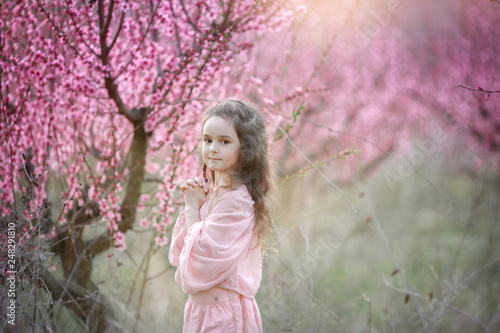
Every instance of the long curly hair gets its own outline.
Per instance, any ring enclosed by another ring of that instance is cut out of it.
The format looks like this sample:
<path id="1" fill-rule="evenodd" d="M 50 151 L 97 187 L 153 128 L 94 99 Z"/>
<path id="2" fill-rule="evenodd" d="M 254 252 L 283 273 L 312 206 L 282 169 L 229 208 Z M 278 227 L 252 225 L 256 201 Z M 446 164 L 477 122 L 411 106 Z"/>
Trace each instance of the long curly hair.
<path id="1" fill-rule="evenodd" d="M 256 227 L 259 237 L 259 241 L 264 250 L 266 246 L 266 241 L 272 229 L 272 204 L 271 193 L 275 186 L 275 175 L 270 156 L 268 146 L 268 137 L 263 116 L 255 106 L 238 100 L 226 100 L 208 109 L 203 116 L 202 127 L 210 117 L 217 116 L 233 123 L 236 132 L 240 141 L 240 152 L 238 162 L 236 167 L 231 174 L 235 186 L 239 184 L 245 185 L 251 196 L 254 202 L 254 211 Z M 206 179 L 206 164 L 203 165 L 204 176 Z M 215 173 L 211 171 L 212 180 L 215 179 Z"/>

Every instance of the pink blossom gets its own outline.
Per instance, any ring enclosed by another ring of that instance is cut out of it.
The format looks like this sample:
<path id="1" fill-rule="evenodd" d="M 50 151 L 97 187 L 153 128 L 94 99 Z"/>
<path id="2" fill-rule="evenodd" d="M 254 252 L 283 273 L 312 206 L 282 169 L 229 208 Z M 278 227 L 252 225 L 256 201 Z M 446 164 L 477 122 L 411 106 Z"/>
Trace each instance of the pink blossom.
<path id="1" fill-rule="evenodd" d="M 264 98 L 264 103 L 268 104 L 266 105 L 274 106 L 275 104 L 273 100 L 269 98 L 265 97 L 267 98 Z"/>
<path id="2" fill-rule="evenodd" d="M 114 237 L 116 241 L 116 242 L 121 243 L 123 242 L 125 238 L 124 239 L 124 234 L 122 232 L 118 231 L 114 234 Z"/>
<path id="3" fill-rule="evenodd" d="M 140 225 L 141 227 L 146 229 L 149 228 L 150 224 L 149 220 L 145 218 L 142 218 L 140 221 Z"/>
<path id="4" fill-rule="evenodd" d="M 165 246 L 168 242 L 168 240 L 166 236 L 164 235 L 162 236 L 157 236 L 155 239 L 156 244 L 160 247 L 161 247 Z"/>

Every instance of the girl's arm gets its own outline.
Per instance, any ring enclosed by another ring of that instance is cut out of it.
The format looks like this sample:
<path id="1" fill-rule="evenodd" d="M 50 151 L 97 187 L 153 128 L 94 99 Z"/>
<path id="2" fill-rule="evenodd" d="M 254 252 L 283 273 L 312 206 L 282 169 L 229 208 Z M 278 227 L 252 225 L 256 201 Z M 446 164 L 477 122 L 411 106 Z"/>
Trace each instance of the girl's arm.
<path id="1" fill-rule="evenodd" d="M 172 266 L 179 266 L 179 257 L 184 246 L 184 240 L 192 224 L 200 220 L 200 213 L 199 215 L 200 208 L 206 199 L 208 192 L 202 181 L 196 178 L 186 180 L 180 187 L 184 195 L 185 203 L 185 209 L 182 211 L 177 220 L 174 227 L 169 252 L 169 260 Z"/>
<path id="2" fill-rule="evenodd" d="M 195 222 L 188 230 L 183 249 L 179 259 L 180 283 L 185 293 L 191 293 L 201 290 L 206 290 L 226 280 L 237 268 L 239 262 L 245 255 L 251 245 L 254 226 L 254 217 L 253 202 L 246 189 L 223 192 L 213 206 L 208 215 L 203 221 Z"/>
<path id="3" fill-rule="evenodd" d="M 184 212 L 181 212 L 176 221 L 173 229 L 169 251 L 169 261 L 172 266 L 179 266 L 179 258 L 184 244 L 184 240 L 187 234 L 187 231 L 185 225 L 185 221 Z"/>
<path id="4" fill-rule="evenodd" d="M 189 230 L 189 229 L 193 223 L 200 221 L 200 211 L 199 207 L 198 209 L 191 207 L 185 207 L 184 214 L 186 225 L 186 229 Z"/>

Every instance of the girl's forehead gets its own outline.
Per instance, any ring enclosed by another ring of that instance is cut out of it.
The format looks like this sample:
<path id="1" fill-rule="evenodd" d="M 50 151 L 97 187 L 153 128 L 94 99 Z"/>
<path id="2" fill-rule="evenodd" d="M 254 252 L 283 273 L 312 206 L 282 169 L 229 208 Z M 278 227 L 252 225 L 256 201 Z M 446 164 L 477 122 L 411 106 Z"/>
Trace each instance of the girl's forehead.
<path id="1" fill-rule="evenodd" d="M 224 135 L 229 136 L 236 136 L 236 132 L 234 122 L 230 120 L 227 120 L 221 117 L 217 116 L 212 116 L 206 120 L 204 124 L 202 129 L 203 135 L 220 136 Z"/>

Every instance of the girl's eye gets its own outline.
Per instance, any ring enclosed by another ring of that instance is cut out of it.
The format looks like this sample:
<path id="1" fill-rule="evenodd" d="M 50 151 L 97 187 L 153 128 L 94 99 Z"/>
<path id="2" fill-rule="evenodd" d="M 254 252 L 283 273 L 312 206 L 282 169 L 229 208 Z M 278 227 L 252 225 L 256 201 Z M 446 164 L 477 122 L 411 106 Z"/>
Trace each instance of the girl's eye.
<path id="1" fill-rule="evenodd" d="M 203 141 L 206 143 L 211 143 L 211 139 L 204 139 Z"/>
<path id="2" fill-rule="evenodd" d="M 224 144 L 228 144 L 231 143 L 227 140 L 223 140 L 222 143 Z"/>

